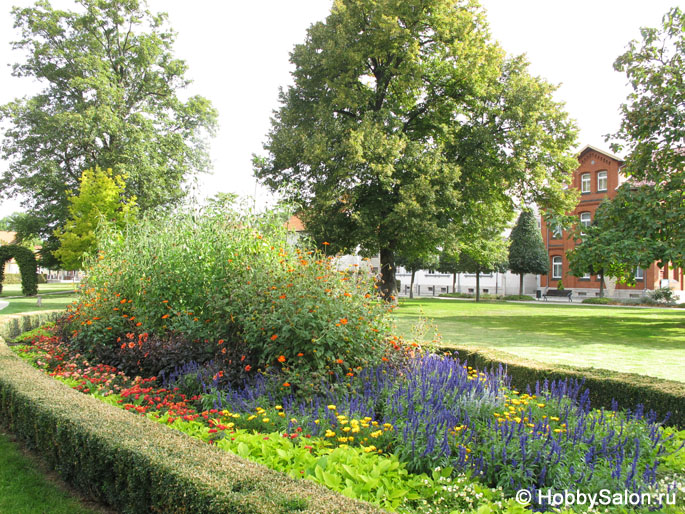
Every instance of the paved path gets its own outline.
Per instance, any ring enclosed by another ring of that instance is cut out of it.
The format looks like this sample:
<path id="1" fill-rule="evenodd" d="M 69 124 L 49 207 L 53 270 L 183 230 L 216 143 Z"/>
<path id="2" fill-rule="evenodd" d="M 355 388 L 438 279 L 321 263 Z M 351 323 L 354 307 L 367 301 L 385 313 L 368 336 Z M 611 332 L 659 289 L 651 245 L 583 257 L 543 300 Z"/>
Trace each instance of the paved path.
<path id="1" fill-rule="evenodd" d="M 0 301 L 0 311 L 9 305 L 9 302 L 4 301 Z"/>

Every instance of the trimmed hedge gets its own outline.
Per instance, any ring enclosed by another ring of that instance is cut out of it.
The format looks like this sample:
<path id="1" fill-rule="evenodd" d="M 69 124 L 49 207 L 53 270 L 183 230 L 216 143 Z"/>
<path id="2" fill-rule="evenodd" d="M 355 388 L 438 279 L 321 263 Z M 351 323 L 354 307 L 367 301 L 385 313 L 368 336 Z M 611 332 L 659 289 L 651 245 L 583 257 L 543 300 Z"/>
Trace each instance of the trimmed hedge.
<path id="1" fill-rule="evenodd" d="M 21 284 L 22 282 L 21 273 L 9 273 L 4 275 L 2 283 L 3 286 L 11 284 Z M 47 280 L 46 275 L 42 273 L 37 273 L 36 278 L 38 284 L 46 284 Z"/>
<path id="2" fill-rule="evenodd" d="M 307 480 L 297 480 L 196 440 L 168 427 L 109 405 L 76 391 L 36 370 L 12 353 L 0 338 L 0 420 L 30 447 L 37 449 L 51 467 L 57 470 L 63 478 L 88 495 L 125 512 L 279 513 L 297 512 L 310 513 L 364 513 L 383 512 L 372 505 L 347 498 Z M 34 327 L 48 318 L 42 313 L 28 321 L 0 323 L 0 334 L 15 337 L 19 331 Z"/>
<path id="3" fill-rule="evenodd" d="M 496 368 L 501 364 L 506 367 L 513 386 L 523 391 L 530 387 L 533 391 L 536 381 L 573 379 L 584 381 L 584 385 L 590 392 L 591 406 L 610 408 L 614 399 L 620 408 L 634 410 L 638 404 L 642 404 L 646 410 L 654 410 L 662 419 L 670 412 L 667 424 L 685 427 L 685 383 L 634 374 L 616 372 L 597 368 L 584 368 L 561 365 L 553 365 L 522 358 L 501 351 L 489 349 L 477 349 L 453 346 L 437 347 L 437 351 L 458 352 L 458 359 L 466 361 L 468 365 L 482 370 Z"/>
<path id="4" fill-rule="evenodd" d="M 25 247 L 14 244 L 0 246 L 0 292 L 2 292 L 2 284 L 4 280 L 4 273 L 5 263 L 10 259 L 14 258 L 20 270 L 21 278 L 22 292 L 24 296 L 35 296 L 37 293 L 37 286 L 38 282 L 37 273 L 37 263 L 35 255 L 32 251 Z"/>

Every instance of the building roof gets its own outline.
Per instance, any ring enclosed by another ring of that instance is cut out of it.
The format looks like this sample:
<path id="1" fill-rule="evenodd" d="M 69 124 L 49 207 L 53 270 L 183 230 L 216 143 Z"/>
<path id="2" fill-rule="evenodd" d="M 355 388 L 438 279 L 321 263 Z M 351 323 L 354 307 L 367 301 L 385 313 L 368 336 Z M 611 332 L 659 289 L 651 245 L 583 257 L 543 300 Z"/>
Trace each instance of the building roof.
<path id="1" fill-rule="evenodd" d="M 10 244 L 14 242 L 16 237 L 16 232 L 4 231 L 0 231 L 0 244 Z"/>
<path id="2" fill-rule="evenodd" d="M 302 232 L 306 230 L 301 220 L 296 215 L 292 215 L 286 223 L 286 229 L 293 230 L 297 232 Z"/>
<path id="3" fill-rule="evenodd" d="M 590 151 L 594 151 L 608 157 L 621 163 L 622 164 L 626 161 L 620 157 L 598 148 L 590 145 L 586 145 L 578 154 L 579 159 L 586 153 Z"/>

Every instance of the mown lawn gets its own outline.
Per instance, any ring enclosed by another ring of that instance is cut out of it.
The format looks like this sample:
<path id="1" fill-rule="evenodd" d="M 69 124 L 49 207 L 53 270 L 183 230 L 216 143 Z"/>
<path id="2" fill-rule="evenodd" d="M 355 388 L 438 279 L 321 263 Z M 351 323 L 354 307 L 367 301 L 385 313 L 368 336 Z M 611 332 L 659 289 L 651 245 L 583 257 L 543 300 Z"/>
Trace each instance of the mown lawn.
<path id="1" fill-rule="evenodd" d="M 397 334 L 412 337 L 412 327 L 424 317 L 432 321 L 441 337 L 442 345 L 495 348 L 516 355 L 545 362 L 607 369 L 641 374 L 685 382 L 685 309 L 646 309 L 558 304 L 519 304 L 511 302 L 481 302 L 433 299 L 400 300 L 400 306 L 395 312 Z M 434 338 L 430 331 L 422 338 L 429 341 Z"/>
<path id="2" fill-rule="evenodd" d="M 37 297 L 9 298 L 0 299 L 0 301 L 10 302 L 8 306 L 0 309 L 0 317 L 5 315 L 44 310 L 64 309 L 76 299 L 76 295 L 70 291 L 64 293 L 41 296 L 41 307 L 37 306 Z"/>
<path id="3" fill-rule="evenodd" d="M 57 292 L 58 291 L 74 291 L 78 286 L 78 284 L 66 283 L 54 283 L 50 284 L 38 284 L 38 294 Z M 22 296 L 21 284 L 3 284 L 2 290 L 0 297 L 17 296 Z"/>
<path id="4" fill-rule="evenodd" d="M 82 503 L 51 473 L 44 469 L 42 463 L 32 456 L 22 452 L 19 445 L 12 440 L 14 439 L 0 429 L 0 512 L 18 514 L 41 514 L 45 513 L 58 514 L 86 514 L 108 511 L 96 505 L 88 502 L 88 506 Z"/>

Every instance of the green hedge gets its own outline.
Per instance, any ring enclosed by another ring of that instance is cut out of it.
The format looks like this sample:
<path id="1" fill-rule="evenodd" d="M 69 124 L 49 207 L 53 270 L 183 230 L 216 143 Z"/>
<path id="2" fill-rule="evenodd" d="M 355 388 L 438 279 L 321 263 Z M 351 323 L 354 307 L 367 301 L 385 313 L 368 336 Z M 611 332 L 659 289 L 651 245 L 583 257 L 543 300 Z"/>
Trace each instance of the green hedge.
<path id="1" fill-rule="evenodd" d="M 25 247 L 14 244 L 0 246 L 0 292 L 2 292 L 2 285 L 4 281 L 4 275 L 5 263 L 11 259 L 14 258 L 19 268 L 21 276 L 22 294 L 25 296 L 35 296 L 37 293 L 38 276 L 37 269 L 37 262 L 34 252 Z"/>
<path id="2" fill-rule="evenodd" d="M 610 408 L 614 399 L 622 409 L 634 409 L 639 403 L 643 404 L 646 410 L 654 410 L 662 419 L 669 411 L 671 414 L 667 424 L 685 427 L 685 383 L 667 380 L 635 374 L 622 373 L 596 368 L 584 368 L 561 365 L 552 365 L 518 357 L 498 350 L 445 346 L 440 351 L 457 351 L 459 360 L 466 360 L 469 366 L 480 369 L 496 368 L 501 364 L 505 366 L 514 386 L 524 392 L 529 385 L 532 391 L 537 381 L 571 379 L 584 380 L 584 386 L 590 390 L 591 406 Z"/>
<path id="3" fill-rule="evenodd" d="M 294 512 L 315 513 L 363 513 L 382 512 L 372 505 L 347 498 L 306 480 L 296 480 L 200 442 L 170 428 L 101 402 L 94 398 L 80 393 L 43 374 L 14 355 L 0 338 L 0 420 L 31 448 L 35 448 L 64 479 L 88 495 L 125 512 L 282 513 Z M 0 332 L 11 337 L 18 335 L 15 324 L 0 321 Z M 48 318 L 42 313 L 33 318 L 32 327 Z M 24 330 L 30 322 L 22 322 L 18 324 Z"/>
<path id="4" fill-rule="evenodd" d="M 21 274 L 17 273 L 9 273 L 4 275 L 3 282 L 2 281 L 3 286 L 10 284 L 21 284 L 22 280 L 21 278 Z M 41 273 L 37 273 L 36 278 L 38 284 L 43 284 L 47 283 L 47 279 L 45 274 Z"/>

